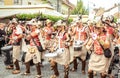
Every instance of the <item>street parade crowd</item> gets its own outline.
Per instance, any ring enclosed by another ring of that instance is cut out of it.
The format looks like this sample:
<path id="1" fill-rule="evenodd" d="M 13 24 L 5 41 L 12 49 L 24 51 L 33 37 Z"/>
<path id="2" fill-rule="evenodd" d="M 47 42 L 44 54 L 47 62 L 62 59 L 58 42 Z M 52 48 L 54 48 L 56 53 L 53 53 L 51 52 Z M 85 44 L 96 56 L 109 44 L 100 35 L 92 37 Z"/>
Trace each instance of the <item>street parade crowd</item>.
<path id="1" fill-rule="evenodd" d="M 59 75 L 58 64 L 63 66 L 64 68 L 64 77 L 62 78 L 69 78 L 69 71 L 77 71 L 78 64 L 78 60 L 81 61 L 82 66 L 81 69 L 82 74 L 84 74 L 88 73 L 88 78 L 93 78 L 97 71 L 99 73 L 101 78 L 105 78 L 107 77 L 112 78 L 116 78 L 112 74 L 113 66 L 117 64 L 119 65 L 119 58 L 120 52 L 119 54 L 120 42 L 120 32 L 119 28 L 120 26 L 120 22 L 115 23 L 114 21 L 114 17 L 112 16 L 102 16 L 100 20 L 96 21 L 94 21 L 90 20 L 84 23 L 82 22 L 82 18 L 78 18 L 68 25 L 65 20 L 60 20 L 54 23 L 50 20 L 48 18 L 45 22 L 45 26 L 43 27 L 42 28 L 42 23 L 38 20 L 36 18 L 29 21 L 20 21 L 15 18 L 12 19 L 8 24 L 2 23 L 0 23 L 0 56 L 4 55 L 6 58 L 4 61 L 6 68 L 6 70 L 13 69 L 12 74 L 18 74 L 21 72 L 23 72 L 22 75 L 28 75 L 31 73 L 30 68 L 33 64 L 36 68 L 36 74 L 35 78 L 42 78 L 43 75 L 41 74 L 42 70 L 41 69 L 42 65 L 42 61 L 47 58 L 50 64 L 51 69 L 54 73 L 49 77 L 51 78 L 55 78 L 59 77 Z M 25 70 L 26 71 L 21 71 L 19 62 L 21 61 L 25 64 Z M 88 65 L 88 70 L 87 72 L 85 71 L 87 66 Z M 70 66 L 72 63 L 74 67 L 70 68 Z M 85 62 L 88 61 L 88 64 Z"/>

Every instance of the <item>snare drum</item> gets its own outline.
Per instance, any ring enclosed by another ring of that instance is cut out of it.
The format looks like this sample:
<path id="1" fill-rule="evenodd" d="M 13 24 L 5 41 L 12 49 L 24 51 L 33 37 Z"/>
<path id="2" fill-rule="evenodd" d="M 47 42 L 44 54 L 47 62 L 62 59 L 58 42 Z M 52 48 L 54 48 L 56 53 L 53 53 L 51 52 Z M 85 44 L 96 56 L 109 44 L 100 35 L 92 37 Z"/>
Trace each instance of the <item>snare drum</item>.
<path id="1" fill-rule="evenodd" d="M 11 45 L 7 45 L 9 46 L 5 46 L 0 49 L 3 51 L 9 51 L 13 49 L 13 46 Z"/>
<path id="2" fill-rule="evenodd" d="M 75 40 L 77 41 L 74 41 L 73 48 L 74 46 L 74 51 L 81 51 L 82 50 L 82 46 L 84 42 L 79 40 Z"/>
<path id="3" fill-rule="evenodd" d="M 46 57 L 50 58 L 57 57 L 57 56 L 65 51 L 64 48 L 59 48 L 61 49 L 58 49 L 54 52 L 50 53 L 46 53 L 45 56 Z"/>

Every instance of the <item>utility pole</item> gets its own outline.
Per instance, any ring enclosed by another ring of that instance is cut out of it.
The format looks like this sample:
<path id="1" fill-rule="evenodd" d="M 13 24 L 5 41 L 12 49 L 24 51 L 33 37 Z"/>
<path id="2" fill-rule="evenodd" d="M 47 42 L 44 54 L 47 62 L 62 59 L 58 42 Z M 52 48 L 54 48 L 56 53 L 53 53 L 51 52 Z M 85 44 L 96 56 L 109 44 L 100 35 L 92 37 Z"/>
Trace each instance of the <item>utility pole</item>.
<path id="1" fill-rule="evenodd" d="M 59 2 L 60 4 L 60 0 L 57 0 L 57 12 L 59 12 L 60 7 Z"/>
<path id="2" fill-rule="evenodd" d="M 118 3 L 118 16 L 120 20 L 120 3 Z"/>

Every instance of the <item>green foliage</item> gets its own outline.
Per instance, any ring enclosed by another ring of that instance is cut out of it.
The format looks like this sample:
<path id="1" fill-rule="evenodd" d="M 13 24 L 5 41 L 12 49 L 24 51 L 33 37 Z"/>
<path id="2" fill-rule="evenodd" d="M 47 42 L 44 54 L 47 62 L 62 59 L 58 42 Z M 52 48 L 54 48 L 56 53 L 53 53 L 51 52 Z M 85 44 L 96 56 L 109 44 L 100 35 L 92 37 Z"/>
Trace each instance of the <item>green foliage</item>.
<path id="1" fill-rule="evenodd" d="M 55 22 L 61 19 L 61 20 L 65 18 L 62 17 L 54 16 L 41 14 L 37 13 L 35 14 L 20 14 L 16 15 L 16 18 L 18 18 L 18 20 L 32 20 L 30 19 L 38 17 L 45 18 L 52 20 L 54 22 Z M 73 19 L 69 18 L 68 21 L 68 23 L 71 23 Z"/>
<path id="2" fill-rule="evenodd" d="M 83 2 L 84 1 L 80 0 L 77 2 L 77 4 L 76 8 L 72 11 L 72 14 L 80 14 L 85 15 L 83 14 L 88 14 L 88 10 L 84 7 Z"/>
<path id="3" fill-rule="evenodd" d="M 20 20 L 31 20 L 33 18 L 37 17 L 39 15 L 35 14 L 19 14 L 15 16 Z"/>
<path id="4" fill-rule="evenodd" d="M 117 22 L 117 18 L 115 16 L 114 18 L 114 22 L 116 23 Z"/>

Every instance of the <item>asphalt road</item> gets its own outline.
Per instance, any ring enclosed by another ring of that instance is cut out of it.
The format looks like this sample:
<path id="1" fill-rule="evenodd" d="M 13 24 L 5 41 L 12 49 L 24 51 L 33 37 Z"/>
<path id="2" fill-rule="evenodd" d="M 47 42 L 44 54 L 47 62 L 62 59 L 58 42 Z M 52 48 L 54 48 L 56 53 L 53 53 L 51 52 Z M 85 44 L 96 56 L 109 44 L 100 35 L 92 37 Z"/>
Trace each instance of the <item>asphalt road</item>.
<path id="1" fill-rule="evenodd" d="M 11 70 L 6 70 L 5 67 L 3 60 L 4 57 L 0 57 L 0 78 L 35 78 L 36 74 L 36 70 L 35 66 L 32 66 L 31 69 L 31 74 L 28 76 L 24 76 L 20 75 L 24 72 L 25 72 L 25 67 L 20 61 L 21 72 L 22 73 L 18 74 L 15 75 L 11 73 L 13 71 Z M 54 73 L 50 70 L 50 66 L 49 62 L 45 61 L 46 62 L 43 62 L 44 67 L 41 68 L 42 72 L 42 76 L 44 76 L 41 78 L 50 78 L 50 76 Z M 71 72 L 70 70 L 69 74 L 69 78 L 87 78 L 87 74 L 88 76 L 87 72 L 84 76 L 81 72 L 81 62 L 79 62 L 78 66 L 78 70 L 75 72 Z M 60 65 L 58 65 L 59 73 L 60 71 L 60 76 L 57 78 L 64 78 L 64 67 Z M 96 77 L 95 75 L 95 78 L 100 78 L 99 73 Z M 86 73 L 87 71 L 87 66 L 86 68 Z M 72 64 L 69 66 L 72 67 Z M 87 63 L 88 65 L 88 62 Z"/>

